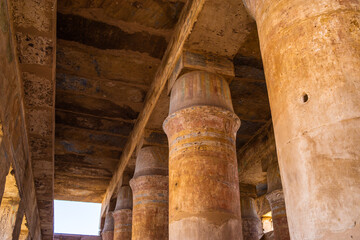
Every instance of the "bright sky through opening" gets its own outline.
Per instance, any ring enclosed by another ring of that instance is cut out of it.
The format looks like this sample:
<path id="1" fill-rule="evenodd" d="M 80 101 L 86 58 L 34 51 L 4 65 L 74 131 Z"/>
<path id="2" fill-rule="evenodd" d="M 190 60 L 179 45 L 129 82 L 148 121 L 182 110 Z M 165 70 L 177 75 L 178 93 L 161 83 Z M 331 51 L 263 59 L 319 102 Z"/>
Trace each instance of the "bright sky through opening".
<path id="1" fill-rule="evenodd" d="M 99 203 L 78 202 L 72 201 L 68 201 L 54 200 L 54 232 L 57 233 L 75 234 L 90 235 L 99 235 L 100 218 L 101 204 Z"/>

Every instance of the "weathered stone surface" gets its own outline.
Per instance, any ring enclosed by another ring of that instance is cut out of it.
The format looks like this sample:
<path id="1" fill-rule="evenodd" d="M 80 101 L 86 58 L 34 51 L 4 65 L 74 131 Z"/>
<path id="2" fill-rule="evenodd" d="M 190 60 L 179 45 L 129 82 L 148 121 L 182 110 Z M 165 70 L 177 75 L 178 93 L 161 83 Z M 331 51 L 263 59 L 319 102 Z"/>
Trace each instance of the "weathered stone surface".
<path id="1" fill-rule="evenodd" d="M 35 134 L 41 137 L 50 137 L 52 136 L 53 126 L 52 127 L 53 119 L 53 113 L 47 109 L 36 109 L 27 112 L 27 120 L 29 132 L 31 134 Z"/>
<path id="2" fill-rule="evenodd" d="M 232 57 L 236 54 L 240 47 L 246 42 L 254 24 L 252 19 L 248 15 L 241 1 L 226 0 L 222 1 L 210 0 L 206 2 L 192 33 L 187 41 L 186 48 L 191 50 L 203 52 L 210 52 L 216 55 Z M 258 51 L 259 46 L 255 44 L 254 48 Z"/>
<path id="3" fill-rule="evenodd" d="M 259 240 L 263 233 L 261 220 L 257 214 L 255 206 L 255 202 L 253 198 L 250 197 L 245 194 L 240 193 L 241 207 L 241 215 L 242 225 L 243 239 L 246 240 Z"/>
<path id="4" fill-rule="evenodd" d="M 56 6 L 56 2 L 52 0 L 37 1 L 19 0 L 11 0 L 12 8 L 12 15 L 14 23 L 16 26 L 24 28 L 35 28 L 39 31 L 44 32 L 49 32 L 53 29 L 53 25 L 52 12 Z"/>
<path id="5" fill-rule="evenodd" d="M 47 65 L 51 65 L 53 60 L 53 46 L 52 39 L 40 36 L 19 32 L 17 32 L 16 35 L 18 55 L 20 63 L 25 64 L 34 64 Z"/>
<path id="6" fill-rule="evenodd" d="M 168 190 L 169 186 L 168 173 L 168 150 L 165 148 L 151 146 L 140 149 L 137 157 L 134 178 L 130 181 L 130 185 L 133 192 L 133 212 L 132 235 L 132 239 L 140 240 L 143 239 L 155 239 L 164 240 L 169 238 L 168 233 Z"/>
<path id="7" fill-rule="evenodd" d="M 87 46 L 70 42 L 59 40 L 57 47 L 57 71 L 68 73 L 78 76 L 90 78 L 97 78 L 122 81 L 129 83 L 145 85 L 145 86 L 150 84 L 160 63 L 160 60 L 150 57 L 145 54 L 123 50 L 119 51 L 114 51 L 93 49 Z"/>
<path id="8" fill-rule="evenodd" d="M 256 185 L 260 183 L 266 183 L 266 178 L 267 162 L 277 162 L 276 148 L 275 144 L 275 140 L 272 126 L 271 121 L 268 121 L 262 129 L 245 145 L 237 150 L 237 155 L 239 170 L 239 181 L 242 183 Z"/>
<path id="9" fill-rule="evenodd" d="M 114 223 L 114 240 L 131 240 L 132 236 L 132 203 L 133 205 L 132 192 L 131 187 L 127 185 L 129 180 L 124 178 L 123 181 L 124 186 L 120 187 L 117 198 L 115 209 L 113 213 Z M 128 178 L 130 176 L 125 176 Z"/>
<path id="10" fill-rule="evenodd" d="M 360 106 L 359 88 L 360 78 L 359 1 L 327 1 L 295 0 L 278 2 L 267 0 L 265 1 L 245 1 L 257 23 L 272 114 L 281 174 L 287 208 L 287 213 L 291 239 L 295 240 L 306 239 L 310 240 L 360 238 L 360 230 L 358 222 L 360 209 L 359 203 L 360 195 L 359 163 L 360 150 L 359 146 L 360 138 L 359 126 Z"/>
<path id="11" fill-rule="evenodd" d="M 77 113 L 62 111 L 59 108 L 56 112 L 56 123 L 77 128 L 92 130 L 113 134 L 118 134 L 124 136 L 128 136 L 130 133 L 133 126 L 133 123 L 115 120 L 98 117 Z"/>
<path id="12" fill-rule="evenodd" d="M 134 51 L 147 54 L 152 57 L 161 59 L 166 49 L 167 43 L 165 37 L 152 35 L 146 32 L 128 33 L 114 26 L 106 24 L 101 22 L 95 21 L 75 15 L 71 15 L 58 13 L 58 23 L 57 34 L 58 38 L 69 41 L 73 41 L 81 43 L 85 45 L 95 47 L 99 49 L 121 49 Z"/>
<path id="13" fill-rule="evenodd" d="M 170 114 L 164 123 L 164 130 L 168 137 L 169 145 L 169 235 L 170 239 L 242 239 L 240 204 L 235 145 L 236 132 L 240 125 L 240 121 L 232 111 L 231 97 L 227 83 L 221 78 L 205 72 L 193 72 L 184 75 L 178 79 L 172 90 L 170 105 Z M 213 99 L 219 99 L 216 105 L 212 107 Z M 208 85 L 212 86 L 207 89 L 203 89 Z"/>
<path id="14" fill-rule="evenodd" d="M 59 124 L 56 124 L 56 128 L 57 130 L 56 135 L 57 139 L 62 140 L 66 140 L 70 142 L 72 141 L 76 141 L 84 143 L 106 147 L 113 148 L 121 150 L 124 146 L 126 142 L 126 137 L 122 136 L 113 135 L 100 132 L 92 131 L 88 131 Z"/>
<path id="15" fill-rule="evenodd" d="M 132 238 L 132 210 L 130 209 L 121 209 L 113 212 L 114 224 L 114 240 L 131 240 Z"/>
<path id="16" fill-rule="evenodd" d="M 128 23 L 136 23 L 150 28 L 161 29 L 172 29 L 177 22 L 180 13 L 184 5 L 184 1 L 169 1 L 159 2 L 155 0 L 148 0 L 140 2 L 130 2 L 123 0 L 115 2 L 110 0 L 100 1 L 85 0 L 77 1 L 69 1 L 68 0 L 59 2 L 58 7 L 60 11 L 80 10 L 82 9 L 97 10 L 98 15 L 102 16 L 101 20 L 105 21 L 112 18 L 114 21 L 124 21 Z"/>
<path id="17" fill-rule="evenodd" d="M 84 94 L 102 98 L 109 99 L 115 102 L 124 102 L 126 101 L 136 103 L 143 103 L 147 89 L 144 87 L 139 86 L 137 87 L 117 81 L 103 80 L 105 79 L 98 80 L 94 80 L 90 78 L 86 78 L 74 76 L 69 74 L 58 73 L 56 83 L 57 90 L 61 90 L 76 93 Z"/>
<path id="18" fill-rule="evenodd" d="M 63 110 L 88 114 L 96 116 L 101 116 L 111 118 L 115 118 L 127 120 L 135 120 L 138 115 L 138 111 L 141 107 L 141 105 L 130 106 L 125 103 L 121 104 L 117 104 L 109 100 L 103 99 L 82 95 L 72 94 L 63 92 L 59 92 L 56 95 L 56 108 Z M 135 110 L 131 107 L 136 107 Z"/>
<path id="19" fill-rule="evenodd" d="M 38 206 L 36 200 L 35 190 L 33 174 L 29 158 L 28 138 L 27 137 L 25 119 L 25 112 L 23 104 L 21 82 L 14 56 L 17 48 L 12 45 L 14 34 L 11 29 L 10 18 L 7 10 L 9 9 L 9 2 L 5 0 L 0 0 L 0 82 L 0 123 L 1 127 L 0 148 L 1 167 L 0 176 L 0 195 L 4 201 L 4 171 L 8 171 L 10 163 L 13 169 L 12 173 L 16 181 L 16 192 L 20 193 L 20 197 L 24 203 L 24 211 L 28 218 L 29 234 L 34 239 L 40 239 L 40 230 L 38 210 Z M 12 239 L 12 228 L 9 238 L 2 236 L 2 239 Z M 17 208 L 16 203 L 11 207 Z M 5 190 L 7 195 L 11 191 Z M 1 206 L 6 206 L 2 202 Z M 6 226 L 6 224 L 1 224 L 1 226 Z M 5 231 L 0 231 L 2 235 Z M 11 223 L 11 220 L 5 222 Z"/>
<path id="20" fill-rule="evenodd" d="M 44 77 L 40 77 L 34 74 L 25 72 L 22 75 L 23 84 L 24 88 L 24 102 L 26 106 L 31 107 L 52 107 L 54 103 L 53 100 L 54 90 L 53 81 Z"/>
<path id="21" fill-rule="evenodd" d="M 267 201 L 268 200 L 271 207 L 273 225 L 274 227 L 274 235 L 275 239 L 284 240 L 290 240 L 289 230 L 288 225 L 285 202 L 283 192 L 282 190 L 275 190 L 266 195 Z"/>
<path id="22" fill-rule="evenodd" d="M 266 214 L 271 211 L 271 208 L 267 199 L 266 200 L 266 195 L 262 195 L 262 196 L 256 198 L 255 201 L 256 211 L 258 216 L 260 217 Z"/>

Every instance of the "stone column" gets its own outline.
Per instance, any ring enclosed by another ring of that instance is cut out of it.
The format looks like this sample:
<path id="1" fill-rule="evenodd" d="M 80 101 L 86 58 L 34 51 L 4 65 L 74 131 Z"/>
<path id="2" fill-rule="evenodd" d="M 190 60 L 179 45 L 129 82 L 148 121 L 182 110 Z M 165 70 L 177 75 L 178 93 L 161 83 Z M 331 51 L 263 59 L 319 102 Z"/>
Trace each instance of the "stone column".
<path id="1" fill-rule="evenodd" d="M 251 197 L 241 194 L 241 213 L 243 232 L 243 239 L 246 240 L 259 240 L 263 233 L 262 227 L 262 223 L 258 215 L 257 214 L 255 206 L 255 200 Z"/>
<path id="2" fill-rule="evenodd" d="M 119 191 L 117 198 L 117 201 L 115 209 L 113 213 L 114 223 L 114 240 L 131 240 L 132 232 L 132 191 L 130 187 L 131 186 L 122 186 Z"/>
<path id="3" fill-rule="evenodd" d="M 114 225 L 113 212 L 110 212 L 110 211 L 106 214 L 104 227 L 102 233 L 102 239 L 105 240 L 113 240 L 114 236 Z"/>
<path id="4" fill-rule="evenodd" d="M 273 225 L 274 229 L 274 236 L 276 240 L 290 240 L 288 225 L 286 211 L 285 202 L 283 193 L 282 189 L 279 189 L 267 194 L 266 197 L 269 202 L 271 208 Z"/>
<path id="5" fill-rule="evenodd" d="M 129 182 L 133 192 L 133 212 L 132 235 L 132 240 L 168 240 L 168 152 L 166 148 L 152 147 L 145 147 L 140 150 L 137 157 L 134 178 Z"/>
<path id="6" fill-rule="evenodd" d="M 228 83 L 220 76 L 202 71 L 194 71 L 183 75 L 176 81 L 171 91 L 170 108 L 169 115 L 163 125 L 169 141 L 169 240 L 195 240 L 210 239 L 214 240 L 227 239 L 242 239 L 242 234 L 238 178 L 238 172 L 235 143 L 236 133 L 240 125 L 240 121 L 233 111 Z"/>
<path id="7" fill-rule="evenodd" d="M 283 192 L 279 168 L 279 167 L 277 162 L 275 158 L 272 163 L 270 163 L 267 169 L 267 176 L 268 192 L 266 196 L 271 208 L 273 225 L 274 229 L 274 235 L 275 239 L 280 240 L 290 240 L 290 236 L 289 231 L 287 219 L 286 208 Z"/>
<path id="8" fill-rule="evenodd" d="M 271 109 L 284 194 L 286 202 L 290 235 L 292 240 L 307 240 L 360 239 L 360 131 L 360 27 L 359 0 L 324 0 L 320 1 L 308 0 L 243 0 L 252 16 L 256 19 Z"/>

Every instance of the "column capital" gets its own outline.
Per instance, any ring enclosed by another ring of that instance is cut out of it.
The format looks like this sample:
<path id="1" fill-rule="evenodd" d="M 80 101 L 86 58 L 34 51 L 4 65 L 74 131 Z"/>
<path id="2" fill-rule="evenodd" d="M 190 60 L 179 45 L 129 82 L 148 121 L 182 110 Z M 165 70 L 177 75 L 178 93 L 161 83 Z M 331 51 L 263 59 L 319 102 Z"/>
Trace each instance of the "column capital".
<path id="1" fill-rule="evenodd" d="M 277 202 L 283 202 L 285 201 L 284 198 L 283 190 L 281 189 L 277 189 L 279 190 L 275 190 L 270 193 L 266 194 L 266 197 L 270 204 L 276 203 Z"/>
<path id="2" fill-rule="evenodd" d="M 137 178 L 141 176 L 156 175 L 168 176 L 168 148 L 166 148 L 155 146 L 149 146 L 141 148 L 137 155 L 135 171 L 133 178 L 130 182 L 130 186 L 132 180 Z"/>
<path id="3" fill-rule="evenodd" d="M 214 106 L 229 110 L 229 111 L 233 112 L 233 108 L 231 98 L 230 90 L 228 82 L 220 75 L 206 71 L 191 71 L 181 76 L 175 83 L 171 91 L 169 115 L 179 110 L 196 106 Z"/>
<path id="4" fill-rule="evenodd" d="M 132 209 L 132 191 L 130 187 L 131 186 L 122 186 L 119 190 L 117 197 L 116 208 L 115 206 L 115 211 L 117 210 L 128 209 Z"/>

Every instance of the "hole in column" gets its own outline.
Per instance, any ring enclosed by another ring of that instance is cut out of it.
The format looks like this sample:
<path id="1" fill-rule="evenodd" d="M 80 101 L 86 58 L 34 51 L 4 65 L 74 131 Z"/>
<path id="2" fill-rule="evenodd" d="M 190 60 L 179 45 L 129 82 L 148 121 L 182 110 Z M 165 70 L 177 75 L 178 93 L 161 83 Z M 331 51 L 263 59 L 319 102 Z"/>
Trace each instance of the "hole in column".
<path id="1" fill-rule="evenodd" d="M 306 103 L 309 99 L 309 97 L 307 93 L 304 93 L 302 97 L 303 104 L 304 103 Z"/>
<path id="2" fill-rule="evenodd" d="M 179 183 L 175 183 L 175 186 L 179 185 L 177 184 Z"/>

